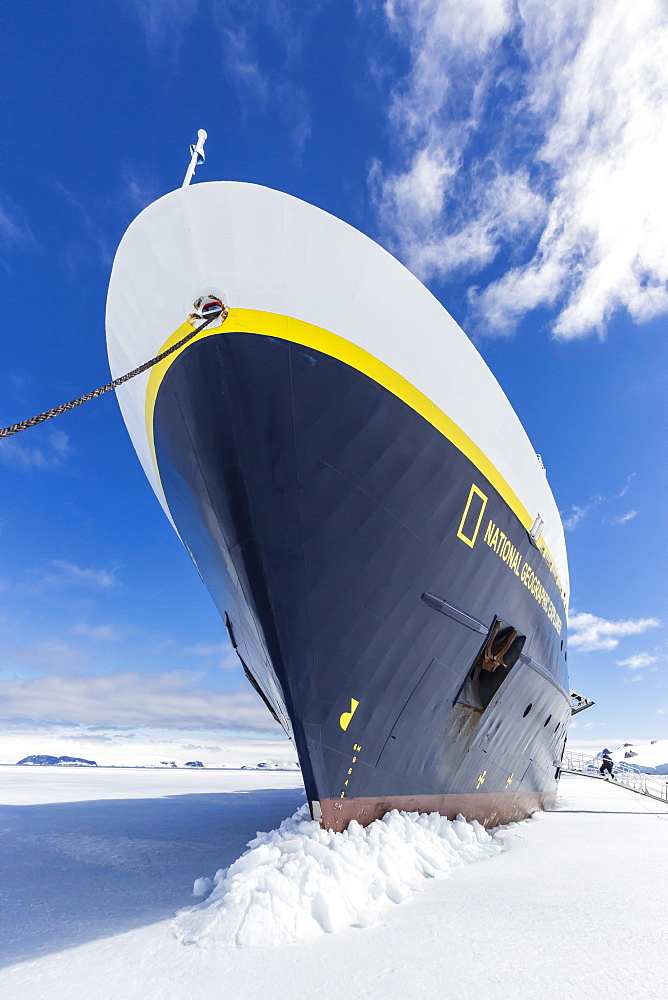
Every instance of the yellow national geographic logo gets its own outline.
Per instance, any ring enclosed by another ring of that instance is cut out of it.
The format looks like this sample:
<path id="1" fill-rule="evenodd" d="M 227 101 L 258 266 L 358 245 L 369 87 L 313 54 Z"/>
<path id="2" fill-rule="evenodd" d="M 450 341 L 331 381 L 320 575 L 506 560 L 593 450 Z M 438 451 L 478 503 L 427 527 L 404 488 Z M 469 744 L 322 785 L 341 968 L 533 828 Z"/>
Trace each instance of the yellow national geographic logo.
<path id="1" fill-rule="evenodd" d="M 457 537 L 473 548 L 476 540 L 482 519 L 488 499 L 476 485 L 472 484 L 457 533 Z"/>
<path id="2" fill-rule="evenodd" d="M 349 712 L 345 712 L 340 715 L 340 726 L 343 731 L 346 731 L 359 704 L 360 703 L 351 697 L 350 702 L 351 707 Z"/>

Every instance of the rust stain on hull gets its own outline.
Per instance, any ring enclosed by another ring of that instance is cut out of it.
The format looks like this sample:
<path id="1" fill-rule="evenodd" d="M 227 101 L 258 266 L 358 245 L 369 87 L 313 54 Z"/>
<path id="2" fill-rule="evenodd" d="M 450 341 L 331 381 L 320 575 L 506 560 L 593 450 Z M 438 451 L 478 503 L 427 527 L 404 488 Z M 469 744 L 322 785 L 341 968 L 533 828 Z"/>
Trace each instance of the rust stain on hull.
<path id="1" fill-rule="evenodd" d="M 409 812 L 427 813 L 436 812 L 451 820 L 461 814 L 469 821 L 477 820 L 482 825 L 489 828 L 527 818 L 534 812 L 552 807 L 556 798 L 556 793 L 520 791 L 513 792 L 424 794 L 412 796 L 365 797 L 322 800 L 320 804 L 322 812 L 321 827 L 339 832 L 345 830 L 352 819 L 365 826 L 394 809 Z"/>

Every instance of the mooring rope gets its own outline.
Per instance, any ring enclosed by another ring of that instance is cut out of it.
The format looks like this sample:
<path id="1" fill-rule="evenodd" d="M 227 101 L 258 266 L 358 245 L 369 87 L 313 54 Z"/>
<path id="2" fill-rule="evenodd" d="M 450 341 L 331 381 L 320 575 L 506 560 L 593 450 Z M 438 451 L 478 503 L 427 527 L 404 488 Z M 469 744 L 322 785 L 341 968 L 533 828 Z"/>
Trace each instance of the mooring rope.
<path id="1" fill-rule="evenodd" d="M 160 362 L 182 347 L 216 319 L 220 318 L 223 323 L 227 315 L 228 310 L 225 306 L 222 311 L 212 315 L 178 342 L 151 360 L 95 390 L 85 394 L 69 402 L 65 403 L 25 420 L 0 429 L 0 439 L 8 437 L 37 425 L 94 399 L 111 390 L 116 388 Z"/>

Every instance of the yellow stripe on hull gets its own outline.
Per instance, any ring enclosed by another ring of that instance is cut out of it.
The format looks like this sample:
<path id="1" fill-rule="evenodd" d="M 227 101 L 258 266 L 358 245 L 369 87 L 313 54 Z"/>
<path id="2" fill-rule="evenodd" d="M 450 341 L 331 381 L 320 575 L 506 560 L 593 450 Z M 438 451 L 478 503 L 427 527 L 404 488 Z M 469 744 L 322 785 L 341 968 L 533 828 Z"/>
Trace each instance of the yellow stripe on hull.
<path id="1" fill-rule="evenodd" d="M 362 348 L 340 336 L 308 323 L 283 315 L 255 310 L 230 308 L 225 324 L 203 330 L 183 347 L 152 368 L 147 385 L 145 409 L 146 427 L 151 454 L 159 484 L 160 478 L 155 449 L 153 421 L 156 398 L 163 379 L 170 366 L 183 350 L 187 350 L 196 341 L 223 333 L 248 333 L 284 340 L 319 351 L 341 361 L 365 375 L 392 393 L 418 413 L 460 450 L 487 479 L 515 514 L 528 532 L 535 520 L 505 479 L 483 452 L 462 429 L 425 395 L 396 371 Z M 536 545 L 546 561 L 563 597 L 564 592 L 547 545 L 541 535 Z M 184 337 L 193 327 L 187 322 L 179 327 L 160 348 L 160 353 Z"/>

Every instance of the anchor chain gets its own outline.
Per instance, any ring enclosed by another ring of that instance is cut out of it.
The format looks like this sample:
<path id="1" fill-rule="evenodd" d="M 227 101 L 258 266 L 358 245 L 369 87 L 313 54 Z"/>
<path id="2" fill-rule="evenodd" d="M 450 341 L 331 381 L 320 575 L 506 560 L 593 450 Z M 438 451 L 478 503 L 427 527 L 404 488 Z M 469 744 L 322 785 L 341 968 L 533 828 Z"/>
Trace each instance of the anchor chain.
<path id="1" fill-rule="evenodd" d="M 222 324 L 225 320 L 229 311 L 225 305 L 220 310 L 208 316 L 206 320 L 194 329 L 178 342 L 157 356 L 133 370 L 96 389 L 68 402 L 55 407 L 37 415 L 4 428 L 0 428 L 0 439 L 6 438 L 37 425 L 92 400 L 121 385 L 157 364 L 181 348 L 208 326 L 216 319 L 220 318 Z M 194 319 L 195 315 L 191 315 L 189 319 Z"/>

